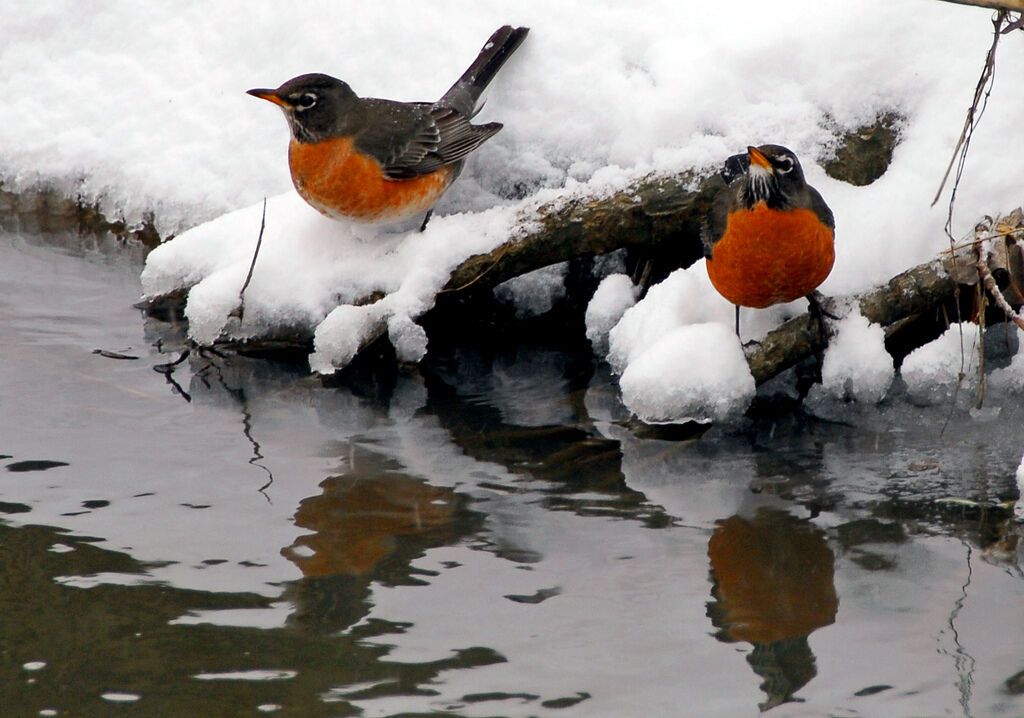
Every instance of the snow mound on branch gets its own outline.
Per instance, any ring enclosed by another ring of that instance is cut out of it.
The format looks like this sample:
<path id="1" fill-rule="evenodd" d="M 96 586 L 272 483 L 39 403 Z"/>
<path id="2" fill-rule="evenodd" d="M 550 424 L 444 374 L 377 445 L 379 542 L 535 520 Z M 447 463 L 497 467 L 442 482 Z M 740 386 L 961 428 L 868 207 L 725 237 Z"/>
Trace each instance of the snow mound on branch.
<path id="1" fill-rule="evenodd" d="M 252 259 L 261 223 L 262 204 L 228 214 L 186 232 L 151 252 L 141 278 L 145 296 L 154 297 L 183 286 L 190 287 L 186 314 L 192 339 L 208 345 L 220 338 L 273 337 L 284 331 L 315 337 L 314 370 L 326 374 L 346 364 L 378 324 L 385 327 L 403 361 L 419 361 L 426 349 L 426 336 L 414 320 L 427 311 L 457 265 L 470 255 L 487 252 L 517 232 L 517 206 L 501 207 L 480 213 L 433 218 L 424 232 L 394 232 L 375 227 L 331 220 L 320 215 L 292 192 L 268 200 L 262 246 L 245 296 L 243 322 L 229 318 L 239 302 L 239 294 Z M 365 306 L 349 306 L 379 295 L 385 298 Z"/>
<path id="2" fill-rule="evenodd" d="M 746 409 L 755 394 L 755 385 L 738 338 L 727 326 L 714 322 L 676 327 L 632 360 L 621 376 L 620 384 L 624 404 L 643 421 L 651 423 L 696 421 L 702 423 L 734 419 Z"/>
<path id="3" fill-rule="evenodd" d="M 871 323 L 855 309 L 840 321 L 824 355 L 821 386 L 812 387 L 812 394 L 821 393 L 831 399 L 843 401 L 851 400 L 867 404 L 877 404 L 886 396 L 895 374 L 892 358 L 884 347 L 885 331 L 880 325 Z"/>

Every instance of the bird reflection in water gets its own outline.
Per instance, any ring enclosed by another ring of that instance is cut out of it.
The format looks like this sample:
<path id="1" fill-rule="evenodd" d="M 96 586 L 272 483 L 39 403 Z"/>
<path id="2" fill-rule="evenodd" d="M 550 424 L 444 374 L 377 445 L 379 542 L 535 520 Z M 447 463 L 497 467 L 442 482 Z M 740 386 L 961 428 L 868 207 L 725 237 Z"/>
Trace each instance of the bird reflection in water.
<path id="1" fill-rule="evenodd" d="M 746 658 L 755 672 L 764 679 L 761 686 L 767 697 L 759 706 L 762 711 L 796 699 L 794 694 L 816 676 L 815 658 L 807 641 L 811 632 L 834 622 L 838 607 L 834 581 L 834 556 L 821 529 L 784 511 L 762 509 L 751 519 L 735 516 L 717 522 L 708 549 L 713 598 L 708 604 L 708 614 L 717 630 L 716 637 L 725 642 L 746 641 L 754 647 Z"/>
<path id="2" fill-rule="evenodd" d="M 422 583 L 429 575 L 414 566 L 414 562 L 432 548 L 457 544 L 478 531 L 483 519 L 480 514 L 467 508 L 468 498 L 446 487 L 435 486 L 402 471 L 397 463 L 378 453 L 356 448 L 347 456 L 351 466 L 347 473 L 326 478 L 320 485 L 321 493 L 301 501 L 293 519 L 297 526 L 310 532 L 299 536 L 280 553 L 298 567 L 304 578 L 291 584 L 285 594 L 296 608 L 288 621 L 320 635 L 341 632 L 362 620 L 370 609 L 370 584 L 403 585 Z"/>
<path id="3" fill-rule="evenodd" d="M 460 534 L 455 525 L 457 515 L 466 501 L 449 488 L 433 486 L 422 480 L 382 466 L 369 468 L 361 467 L 359 472 L 329 477 L 321 483 L 322 493 L 302 500 L 295 515 L 296 525 L 312 532 L 298 537 L 292 545 L 281 552 L 298 567 L 307 578 L 335 575 L 363 576 L 371 573 L 384 561 L 393 556 L 402 555 L 406 562 L 429 547 L 444 545 L 456 541 Z"/>

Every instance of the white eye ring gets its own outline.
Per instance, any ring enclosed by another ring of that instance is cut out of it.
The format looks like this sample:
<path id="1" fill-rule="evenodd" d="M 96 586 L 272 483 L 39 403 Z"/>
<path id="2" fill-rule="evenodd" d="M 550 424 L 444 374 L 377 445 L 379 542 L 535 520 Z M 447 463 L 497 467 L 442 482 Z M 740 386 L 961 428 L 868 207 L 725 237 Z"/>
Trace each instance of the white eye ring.
<path id="1" fill-rule="evenodd" d="M 298 111 L 302 111 L 310 109 L 318 102 L 318 95 L 312 92 L 305 92 L 293 103 Z"/>
<path id="2" fill-rule="evenodd" d="M 794 163 L 792 159 L 786 156 L 781 156 L 775 163 L 776 168 L 781 175 L 789 172 L 794 168 Z"/>

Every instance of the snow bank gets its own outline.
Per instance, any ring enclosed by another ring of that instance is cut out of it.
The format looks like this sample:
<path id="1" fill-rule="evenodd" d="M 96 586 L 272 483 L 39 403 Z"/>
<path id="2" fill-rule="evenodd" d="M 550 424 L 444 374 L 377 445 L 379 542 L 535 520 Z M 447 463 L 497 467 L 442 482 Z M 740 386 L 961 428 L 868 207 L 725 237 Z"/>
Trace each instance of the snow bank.
<path id="1" fill-rule="evenodd" d="M 116 0 L 91 8 L 73 0 L 47 0 L 22 6 L 0 26 L 0 89 L 8 104 L 0 132 L 0 176 L 7 187 L 50 182 L 136 222 L 152 211 L 162 232 L 174 232 L 291 189 L 284 158 L 288 132 L 278 110 L 243 93 L 250 87 L 273 86 L 302 72 L 323 71 L 348 80 L 360 94 L 409 100 L 435 99 L 455 80 L 493 29 L 504 22 L 531 26 L 531 36 L 494 83 L 480 121 L 501 120 L 506 127 L 477 154 L 463 176 L 448 209 L 477 210 L 536 187 L 587 181 L 610 164 L 631 172 L 713 165 L 750 143 L 779 142 L 794 149 L 838 216 L 844 270 L 833 279 L 835 291 L 886 277 L 941 245 L 943 208 L 927 206 L 959 131 L 990 37 L 989 12 L 932 2 L 871 0 L 853 4 L 742 0 L 724 6 L 655 0 L 626 4 L 580 0 L 512 5 L 496 0 L 443 0 L 418 8 L 402 0 L 366 2 L 311 0 L 301 7 L 225 0 L 214 5 L 192 0 L 162 6 Z M 1007 77 L 998 79 L 960 190 L 959 229 L 967 229 L 980 214 L 1017 205 L 1024 169 L 1011 163 L 996 173 L 983 171 L 1017 132 L 1022 100 Z M 850 188 L 826 178 L 814 160 L 830 150 L 834 137 L 824 118 L 847 130 L 892 107 L 910 118 L 891 172 L 870 188 Z M 1009 41 L 1000 47 L 1000 65 L 1020 67 L 1024 46 Z"/>
<path id="2" fill-rule="evenodd" d="M 628 4 L 580 0 L 512 5 L 496 0 L 444 0 L 420 7 L 401 0 L 365 3 L 311 0 L 302 6 L 187 0 L 167 6 L 113 0 L 96 9 L 71 0 L 46 0 L 21 7 L 0 25 L 0 90 L 8 105 L 0 131 L 0 181 L 8 191 L 48 184 L 134 223 L 152 213 L 160 233 L 180 235 L 151 257 L 143 278 L 147 294 L 192 286 L 188 310 L 193 337 L 206 340 L 224 331 L 255 242 L 261 198 L 270 196 L 263 256 L 247 295 L 244 323 L 227 328 L 240 335 L 296 329 L 316 335 L 315 365 L 325 369 L 345 359 L 359 330 L 386 328 L 406 359 L 421 355 L 425 339 L 413 324 L 448 271 L 468 252 L 487 251 L 515 230 L 516 210 L 565 192 L 604 193 L 650 172 L 714 167 L 749 144 L 773 142 L 791 147 L 837 217 L 837 265 L 821 289 L 827 294 L 861 291 L 944 249 L 945 207 L 929 205 L 963 121 L 992 32 L 987 11 L 926 0 L 819 3 L 743 0 L 725 5 L 651 0 Z M 272 86 L 301 73 L 319 70 L 346 79 L 360 94 L 416 101 L 437 98 L 470 62 L 486 37 L 504 22 L 531 26 L 531 35 L 495 81 L 479 121 L 503 121 L 505 128 L 473 155 L 425 234 L 373 237 L 319 217 L 293 196 L 286 164 L 287 128 L 278 110 L 243 93 L 249 87 Z M 1019 137 L 1024 100 L 1008 77 L 998 77 L 960 186 L 953 233 L 969 231 L 978 217 L 1019 205 L 1024 165 L 1004 162 L 1007 138 Z M 609 360 L 622 374 L 659 339 L 688 324 L 715 322 L 731 327 L 731 308 L 709 295 L 700 265 L 623 314 L 624 325 L 609 332 Z M 901 141 L 887 174 L 868 187 L 853 187 L 827 177 L 818 162 L 834 151 L 836 137 L 892 109 L 907 117 Z M 549 273 L 536 285 L 509 285 L 509 298 L 525 311 L 543 311 L 522 301 L 556 297 L 558 280 Z M 745 311 L 743 340 L 753 339 L 792 310 Z M 1024 66 L 1024 43 L 1006 42 L 1000 46 L 1000 66 Z M 372 291 L 389 295 L 376 309 L 334 309 Z M 681 316 L 649 306 L 657 295 Z"/>

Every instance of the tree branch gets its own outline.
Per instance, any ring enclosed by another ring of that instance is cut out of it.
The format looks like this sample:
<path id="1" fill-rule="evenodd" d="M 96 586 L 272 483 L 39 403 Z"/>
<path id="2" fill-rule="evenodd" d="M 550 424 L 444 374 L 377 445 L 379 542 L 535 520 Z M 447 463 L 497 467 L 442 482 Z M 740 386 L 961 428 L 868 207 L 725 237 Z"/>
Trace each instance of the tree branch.
<path id="1" fill-rule="evenodd" d="M 690 173 L 676 176 L 646 179 L 637 185 L 604 198 L 575 198 L 568 201 L 559 200 L 543 206 L 537 212 L 537 216 L 523 218 L 526 223 L 534 222 L 536 226 L 525 234 L 504 243 L 490 252 L 469 257 L 454 270 L 442 291 L 453 292 L 469 288 L 490 289 L 507 280 L 531 271 L 579 257 L 599 255 L 630 247 L 656 247 L 671 243 L 679 243 L 694 261 L 701 256 L 700 226 L 716 191 L 724 185 L 718 174 L 701 179 Z"/>
<path id="2" fill-rule="evenodd" d="M 1024 0 L 943 0 L 946 2 L 979 7 L 987 8 L 995 10 L 1018 11 L 1024 11 Z"/>

